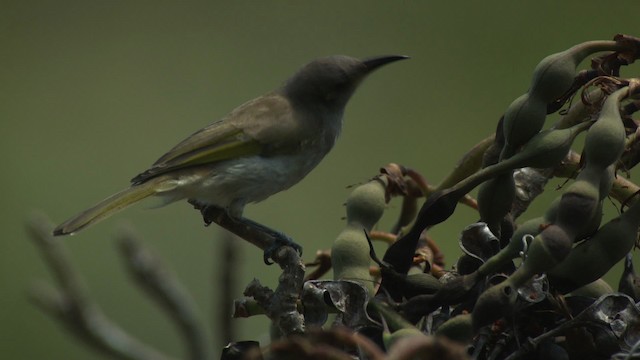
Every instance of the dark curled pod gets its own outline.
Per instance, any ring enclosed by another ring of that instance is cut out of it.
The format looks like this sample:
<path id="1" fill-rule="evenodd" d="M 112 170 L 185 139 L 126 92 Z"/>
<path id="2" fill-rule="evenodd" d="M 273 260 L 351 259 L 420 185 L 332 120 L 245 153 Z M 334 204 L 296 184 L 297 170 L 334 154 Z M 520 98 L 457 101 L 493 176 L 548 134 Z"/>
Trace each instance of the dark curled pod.
<path id="1" fill-rule="evenodd" d="M 635 243 L 640 222 L 640 202 L 637 202 L 625 212 L 601 227 L 594 236 L 575 247 L 565 259 L 548 273 L 551 284 L 560 291 L 564 293 L 572 291 L 596 280 L 603 276 L 632 250 Z"/>
<path id="2" fill-rule="evenodd" d="M 392 269 L 384 266 L 381 266 L 382 275 L 387 283 L 392 282 L 395 284 L 400 296 L 404 298 L 410 299 L 416 296 L 423 295 L 433 294 L 439 291 L 442 287 L 442 283 L 432 275 L 427 273 L 415 273 L 407 275 L 408 274 L 399 273 Z"/>
<path id="3" fill-rule="evenodd" d="M 429 294 L 433 294 L 442 288 L 442 283 L 436 278 L 432 275 L 427 273 L 415 273 L 407 275 L 404 279 L 403 294 L 405 298 L 411 298 L 418 295 Z"/>
<path id="4" fill-rule="evenodd" d="M 387 181 L 386 177 L 378 177 L 354 189 L 348 198 L 346 203 L 347 217 L 347 224 L 343 231 L 338 235 L 332 247 L 332 264 L 335 280 L 350 280 L 359 281 L 373 295 L 373 280 L 369 273 L 370 260 L 369 245 L 364 229 L 368 232 L 380 220 L 386 206 L 386 191 Z"/>
<path id="5" fill-rule="evenodd" d="M 478 205 L 481 221 L 486 222 L 491 232 L 497 237 L 501 236 L 500 225 L 504 217 L 508 214 L 511 209 L 512 204 L 515 197 L 515 184 L 512 173 L 513 172 L 509 171 L 485 182 L 479 188 L 477 197 Z"/>

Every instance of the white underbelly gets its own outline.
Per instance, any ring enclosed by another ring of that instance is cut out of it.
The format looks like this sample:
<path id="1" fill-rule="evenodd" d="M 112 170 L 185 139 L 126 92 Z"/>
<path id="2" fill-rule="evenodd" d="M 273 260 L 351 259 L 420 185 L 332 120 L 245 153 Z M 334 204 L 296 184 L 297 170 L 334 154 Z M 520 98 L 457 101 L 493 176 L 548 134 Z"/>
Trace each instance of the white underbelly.
<path id="1" fill-rule="evenodd" d="M 300 154 L 295 156 L 276 156 L 267 158 L 258 156 L 242 158 L 213 165 L 209 168 L 204 167 L 195 172 L 186 170 L 174 180 L 176 185 L 172 190 L 159 194 L 169 202 L 185 198 L 197 200 L 201 204 L 211 205 L 226 208 L 234 215 L 241 215 L 244 204 L 261 201 L 276 193 L 287 189 L 297 183 L 316 166 L 324 155 L 309 156 L 308 154 Z"/>

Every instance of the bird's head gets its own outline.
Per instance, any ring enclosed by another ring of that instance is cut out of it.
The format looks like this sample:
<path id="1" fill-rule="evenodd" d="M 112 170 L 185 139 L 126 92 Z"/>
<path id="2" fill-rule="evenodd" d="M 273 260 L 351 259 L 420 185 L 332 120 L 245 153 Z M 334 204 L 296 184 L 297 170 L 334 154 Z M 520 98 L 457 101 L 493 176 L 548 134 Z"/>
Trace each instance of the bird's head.
<path id="1" fill-rule="evenodd" d="M 322 106 L 334 110 L 342 110 L 360 82 L 372 71 L 386 64 L 407 58 L 406 56 L 392 55 L 375 57 L 362 60 L 347 56 L 337 55 L 314 60 L 304 66 L 286 82 L 283 89 L 286 96 L 299 105 L 314 107 Z"/>

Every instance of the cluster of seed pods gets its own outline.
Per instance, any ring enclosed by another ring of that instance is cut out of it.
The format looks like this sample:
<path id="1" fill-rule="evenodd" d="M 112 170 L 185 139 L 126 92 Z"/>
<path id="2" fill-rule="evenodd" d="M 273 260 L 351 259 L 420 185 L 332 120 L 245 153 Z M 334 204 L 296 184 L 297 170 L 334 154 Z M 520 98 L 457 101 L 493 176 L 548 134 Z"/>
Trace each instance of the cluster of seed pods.
<path id="1" fill-rule="evenodd" d="M 601 41 L 592 41 L 580 44 L 562 52 L 550 55 L 542 60 L 535 68 L 532 81 L 528 92 L 519 97 L 510 104 L 505 113 L 502 123 L 504 142 L 500 157 L 501 161 L 512 157 L 519 149 L 530 141 L 543 127 L 547 112 L 547 105 L 565 94 L 571 87 L 574 81 L 577 66 L 584 58 L 593 53 L 605 50 L 613 50 L 617 46 L 615 42 Z M 515 186 L 511 170 L 487 181 L 479 188 L 478 195 L 479 210 L 482 221 L 486 222 L 496 236 L 500 236 L 500 223 L 510 210 L 515 196 Z"/>
<path id="2" fill-rule="evenodd" d="M 600 107 L 597 116 L 589 112 L 597 107 L 578 102 L 551 128 L 542 130 L 548 112 L 556 111 L 550 105 L 574 93 L 584 82 L 576 86 L 577 67 L 588 55 L 603 51 L 620 51 L 622 45 L 617 41 L 593 41 L 580 44 L 565 51 L 548 56 L 537 65 L 528 91 L 510 104 L 501 120 L 493 148 L 487 151 L 482 165 L 429 194 L 412 227 L 390 246 L 383 259 L 378 259 L 367 235 L 381 218 L 389 198 L 390 178 L 379 176 L 353 190 L 346 203 L 347 224 L 332 246 L 332 263 L 335 280 L 358 281 L 373 298 L 376 278 L 370 275 L 371 259 L 379 265 L 382 281 L 374 298 L 366 309 L 384 323 L 384 343 L 387 350 L 398 338 L 422 336 L 425 330 L 415 325 L 417 321 L 456 305 L 457 312 L 447 315 L 430 333 L 466 343 L 477 337 L 482 328 L 514 312 L 523 289 L 531 285 L 536 275 L 545 274 L 552 289 L 563 294 L 582 290 L 597 294 L 612 290 L 600 278 L 630 252 L 635 243 L 640 222 L 640 201 L 635 202 L 622 214 L 600 227 L 604 200 L 609 194 L 615 179 L 616 165 L 624 151 L 627 140 L 619 104 L 635 90 L 632 84 L 611 82 L 608 87 L 584 89 L 584 94 Z M 460 200 L 478 186 L 477 204 L 481 220 L 503 247 L 492 252 L 468 272 L 439 279 L 426 272 L 409 273 L 418 240 L 424 230 L 449 218 Z M 514 226 L 510 213 L 517 193 L 513 172 L 524 167 L 543 169 L 554 168 L 565 159 L 578 135 L 586 130 L 580 170 L 574 180 L 563 187 L 561 195 L 551 202 L 543 215 Z M 522 256 L 521 265 L 514 267 L 512 260 Z"/>
<path id="3" fill-rule="evenodd" d="M 613 166 L 623 152 L 625 144 L 625 130 L 619 111 L 619 102 L 629 93 L 626 87 L 613 92 L 604 102 L 597 120 L 588 131 L 584 147 L 585 165 L 575 181 L 565 189 L 559 200 L 555 202 L 550 211 L 543 219 L 536 219 L 521 231 L 517 231 L 511 240 L 513 246 L 507 246 L 502 254 L 501 260 L 514 255 L 514 251 L 522 246 L 521 239 L 528 235 L 533 237 L 522 265 L 503 282 L 485 291 L 479 298 L 474 308 L 473 315 L 474 327 L 481 327 L 502 316 L 509 310 L 517 297 L 517 289 L 537 274 L 544 273 L 562 264 L 572 251 L 574 242 L 595 231 L 601 220 L 601 203 L 609 192 L 614 177 Z M 613 227 L 617 230 L 607 230 L 612 226 L 607 226 L 603 237 L 608 232 L 617 231 L 618 225 L 630 223 L 617 221 Z M 572 259 L 579 258 L 585 252 L 576 252 Z M 601 266 L 593 273 L 601 273 L 605 266 Z M 572 265 L 580 262 L 577 260 L 571 260 Z M 580 281 L 573 281 L 573 285 L 578 283 L 587 284 Z M 608 263 L 608 269 L 616 262 Z M 527 227 L 533 225 L 533 230 Z M 535 229 L 536 224 L 540 230 Z"/>

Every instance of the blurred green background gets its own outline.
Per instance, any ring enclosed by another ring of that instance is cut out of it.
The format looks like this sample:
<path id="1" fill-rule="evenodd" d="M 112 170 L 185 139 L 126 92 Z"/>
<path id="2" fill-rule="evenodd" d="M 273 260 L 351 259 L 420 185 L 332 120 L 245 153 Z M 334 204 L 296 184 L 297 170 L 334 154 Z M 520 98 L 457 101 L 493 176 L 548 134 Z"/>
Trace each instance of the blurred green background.
<path id="1" fill-rule="evenodd" d="M 288 233 L 305 247 L 305 259 L 311 260 L 316 249 L 327 249 L 342 226 L 347 186 L 369 179 L 387 162 L 397 162 L 419 169 L 433 184 L 442 179 L 461 155 L 477 141 L 493 131 L 497 120 L 509 103 L 527 89 L 533 68 L 542 57 L 590 39 L 610 39 L 618 32 L 638 35 L 639 2 L 565 1 L 421 2 L 321 1 L 313 2 L 257 1 L 209 2 L 147 1 L 5 1 L 0 1 L 0 124 L 2 164 L 0 220 L 4 234 L 0 246 L 0 355 L 7 359 L 83 359 L 99 357 L 27 302 L 26 292 L 35 280 L 52 281 L 24 230 L 25 219 L 36 209 L 45 212 L 57 223 L 127 185 L 130 179 L 185 136 L 226 114 L 236 106 L 279 85 L 300 66 L 314 58 L 335 53 L 360 57 L 390 53 L 411 55 L 412 59 L 386 67 L 366 80 L 348 106 L 343 134 L 333 152 L 299 185 L 260 204 L 247 207 L 247 216 Z M 204 321 L 215 324 L 220 229 L 203 227 L 201 218 L 187 203 L 151 210 L 141 205 L 64 241 L 96 299 L 111 318 L 134 335 L 172 355 L 183 356 L 182 344 L 173 326 L 141 292 L 130 284 L 115 250 L 113 236 L 118 223 L 129 221 L 190 289 L 201 308 Z M 252 277 L 274 287 L 280 269 L 262 265 L 262 252 L 242 242 L 237 297 Z M 450 220 L 431 231 L 451 262 L 458 256 L 457 237 L 461 228 L 477 219 L 474 213 L 462 206 Z M 266 339 L 267 322 L 263 319 L 237 320 L 241 339 Z M 393 201 L 381 228 L 392 224 L 399 203 Z M 550 195 L 536 203 L 537 214 L 554 194 L 552 185 Z M 223 345 L 212 331 L 212 345 L 217 351 Z"/>

